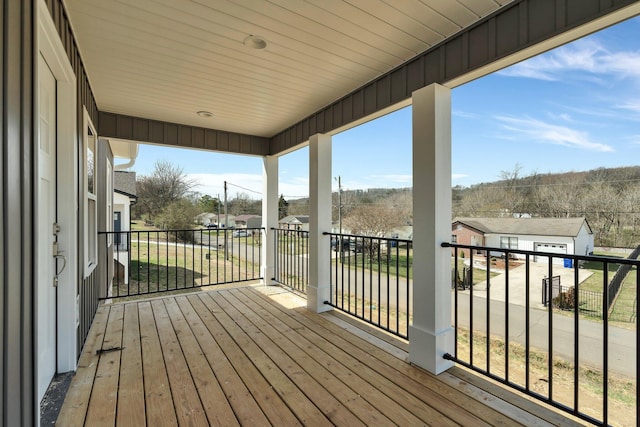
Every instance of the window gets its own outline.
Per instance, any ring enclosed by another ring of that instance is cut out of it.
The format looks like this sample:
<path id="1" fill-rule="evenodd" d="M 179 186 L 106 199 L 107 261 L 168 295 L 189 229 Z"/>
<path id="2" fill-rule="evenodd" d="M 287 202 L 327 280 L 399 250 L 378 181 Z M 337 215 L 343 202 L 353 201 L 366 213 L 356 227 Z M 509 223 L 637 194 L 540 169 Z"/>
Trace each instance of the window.
<path id="1" fill-rule="evenodd" d="M 457 235 L 453 234 L 452 236 L 451 234 L 451 243 L 456 244 L 457 242 Z"/>
<path id="2" fill-rule="evenodd" d="M 96 167 L 97 147 L 97 134 L 85 108 L 84 115 L 84 126 L 85 132 L 83 136 L 83 163 L 84 169 L 83 173 L 84 179 L 84 228 L 85 234 L 84 238 L 85 250 L 85 277 L 90 274 L 97 264 L 97 181 Z"/>
<path id="3" fill-rule="evenodd" d="M 518 247 L 518 238 L 516 237 L 502 236 L 500 238 L 500 246 L 501 248 L 512 249 L 517 249 Z"/>

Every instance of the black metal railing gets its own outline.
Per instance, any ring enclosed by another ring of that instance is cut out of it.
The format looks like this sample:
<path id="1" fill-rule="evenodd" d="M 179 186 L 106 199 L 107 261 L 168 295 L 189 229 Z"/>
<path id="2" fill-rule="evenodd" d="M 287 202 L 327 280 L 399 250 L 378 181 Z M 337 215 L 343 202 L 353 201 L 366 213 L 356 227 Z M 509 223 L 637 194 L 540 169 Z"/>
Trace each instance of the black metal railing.
<path id="1" fill-rule="evenodd" d="M 610 311 L 624 280 L 628 274 L 631 270 L 632 266 L 627 264 L 620 265 L 613 278 L 609 284 L 608 297 L 608 307 Z M 628 259 L 637 259 L 640 255 L 640 245 L 629 255 Z"/>
<path id="2" fill-rule="evenodd" d="M 551 280 L 545 277 L 542 282 L 541 297 L 542 304 L 546 307 L 549 303 L 550 299 L 555 301 L 555 308 L 562 310 L 573 310 L 575 305 L 576 293 L 580 302 L 578 309 L 582 315 L 603 319 L 602 302 L 603 296 L 602 292 L 592 291 L 581 289 L 576 290 L 573 285 L 561 285 L 560 276 L 554 276 Z M 550 281 L 552 287 L 551 292 L 549 289 Z"/>
<path id="3" fill-rule="evenodd" d="M 598 256 L 581 256 L 498 248 L 490 248 L 445 243 L 441 246 L 452 248 L 454 277 L 458 277 L 458 269 L 470 268 L 471 286 L 466 290 L 453 285 L 455 340 L 454 354 L 446 354 L 445 358 L 451 360 L 596 425 L 609 425 L 610 399 L 621 393 L 631 394 L 625 398 L 635 400 L 633 414 L 640 399 L 637 387 L 637 374 L 640 370 L 640 358 L 636 355 L 640 337 L 637 328 L 630 330 L 618 328 L 610 324 L 608 315 L 609 271 L 616 268 L 616 264 L 628 265 L 631 271 L 628 280 L 637 301 L 637 288 L 640 281 L 640 261 Z M 601 321 L 594 321 L 584 316 L 584 295 L 581 288 L 586 286 L 596 287 L 595 291 L 601 295 L 600 304 Z M 582 405 L 583 387 L 594 389 L 601 404 L 594 408 L 592 401 Z M 502 263 L 502 273 L 497 277 L 491 266 Z M 593 278 L 587 279 L 584 266 L 593 268 Z M 489 254 L 489 258 L 474 256 L 477 249 Z M 538 300 L 541 291 L 536 287 L 545 288 L 546 294 L 542 300 Z M 466 258 L 460 256 L 463 250 L 470 250 Z M 570 285 L 561 284 L 555 275 Z M 624 381 L 613 381 L 614 377 Z"/>
<path id="4" fill-rule="evenodd" d="M 260 279 L 261 247 L 263 236 L 263 229 L 259 228 L 210 230 L 204 229 L 131 231 L 125 232 L 100 232 L 101 235 L 113 234 L 118 236 L 120 242 L 113 248 L 113 261 L 106 259 L 107 262 L 114 262 L 113 280 L 107 276 L 107 283 L 111 283 L 107 297 L 112 298 L 125 297 L 188 289 L 214 285 L 256 280 Z M 129 250 L 122 251 L 122 246 Z"/>
<path id="5" fill-rule="evenodd" d="M 275 260 L 273 281 L 305 294 L 309 280 L 309 232 L 302 230 L 293 230 L 272 228 L 274 231 L 274 254 Z"/>
<path id="6" fill-rule="evenodd" d="M 327 304 L 400 337 L 408 338 L 408 328 L 411 317 L 411 288 L 409 284 L 412 277 L 412 242 L 409 240 L 329 233 L 323 233 L 331 239 L 331 271 L 330 280 L 331 296 Z"/>

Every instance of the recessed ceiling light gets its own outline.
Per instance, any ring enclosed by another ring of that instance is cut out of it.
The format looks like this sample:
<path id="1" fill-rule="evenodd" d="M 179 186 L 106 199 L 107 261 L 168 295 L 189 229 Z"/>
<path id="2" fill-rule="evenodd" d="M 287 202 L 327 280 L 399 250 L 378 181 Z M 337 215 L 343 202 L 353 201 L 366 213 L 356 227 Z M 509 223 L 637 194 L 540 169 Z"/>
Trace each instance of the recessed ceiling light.
<path id="1" fill-rule="evenodd" d="M 200 110 L 202 111 L 198 111 L 197 113 L 199 116 L 208 118 L 213 116 L 213 113 L 212 113 L 208 111 Z"/>
<path id="2" fill-rule="evenodd" d="M 254 35 L 249 35 L 244 39 L 243 44 L 248 47 L 255 49 L 260 50 L 265 48 L 267 44 L 265 40 L 262 37 Z"/>

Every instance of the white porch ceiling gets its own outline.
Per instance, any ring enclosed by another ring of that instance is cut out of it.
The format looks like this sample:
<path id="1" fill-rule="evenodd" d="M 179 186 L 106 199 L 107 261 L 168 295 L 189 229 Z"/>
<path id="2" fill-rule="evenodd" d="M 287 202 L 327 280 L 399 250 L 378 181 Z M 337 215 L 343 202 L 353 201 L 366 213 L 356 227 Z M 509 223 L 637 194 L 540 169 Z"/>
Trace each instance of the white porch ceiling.
<path id="1" fill-rule="evenodd" d="M 268 137 L 273 135 L 470 25 L 512 0 L 229 0 L 65 0 L 66 6 L 98 107 L 102 111 Z M 264 50 L 251 49 L 242 43 L 248 35 L 260 35 L 268 44 Z M 205 119 L 196 114 L 199 110 L 211 111 L 215 116 Z"/>

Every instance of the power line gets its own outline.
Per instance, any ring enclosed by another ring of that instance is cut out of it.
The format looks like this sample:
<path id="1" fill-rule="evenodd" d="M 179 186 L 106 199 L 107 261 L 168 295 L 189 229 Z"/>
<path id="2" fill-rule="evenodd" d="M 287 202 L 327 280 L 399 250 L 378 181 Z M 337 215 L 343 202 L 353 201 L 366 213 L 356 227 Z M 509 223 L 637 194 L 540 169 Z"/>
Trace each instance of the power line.
<path id="1" fill-rule="evenodd" d="M 233 186 L 249 192 L 257 194 L 262 195 L 262 192 L 256 191 L 239 185 L 228 182 L 227 181 L 227 185 Z"/>

